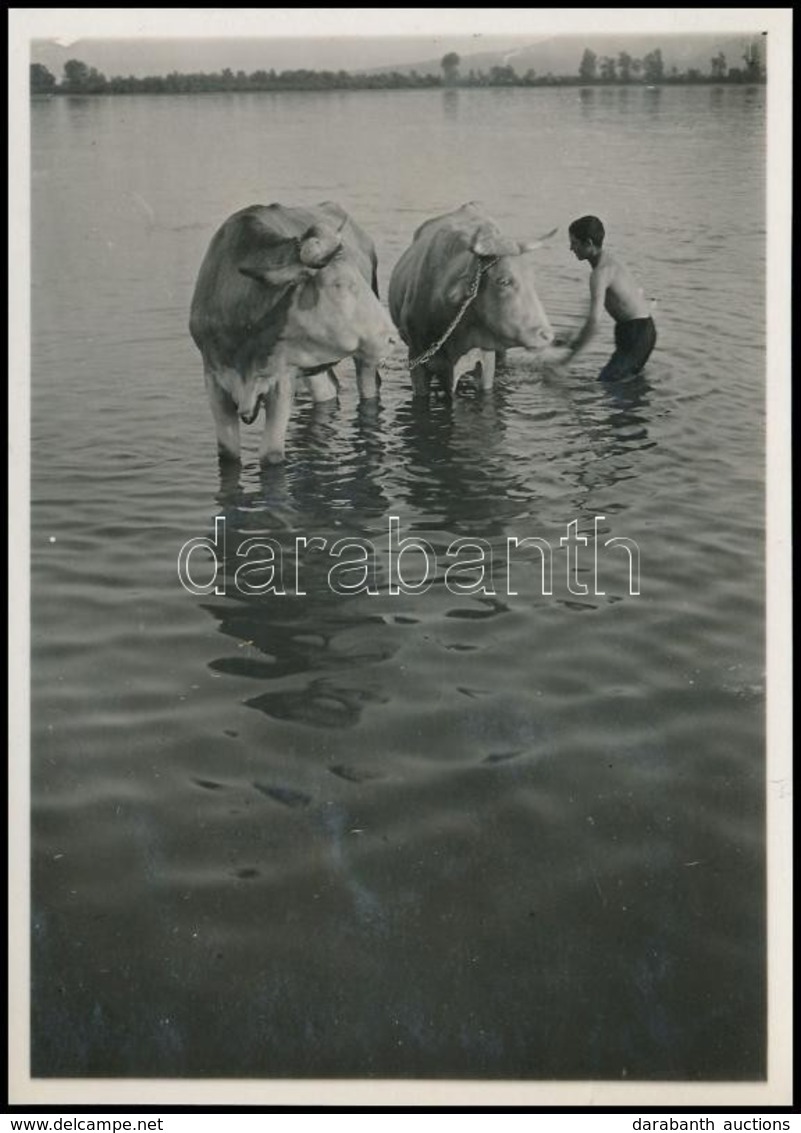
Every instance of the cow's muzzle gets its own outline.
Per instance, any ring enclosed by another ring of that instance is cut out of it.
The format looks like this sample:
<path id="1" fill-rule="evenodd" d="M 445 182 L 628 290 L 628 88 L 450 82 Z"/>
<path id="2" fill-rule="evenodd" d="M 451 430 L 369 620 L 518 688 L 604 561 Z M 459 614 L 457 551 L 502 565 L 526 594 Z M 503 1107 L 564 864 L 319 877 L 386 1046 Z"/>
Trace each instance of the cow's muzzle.
<path id="1" fill-rule="evenodd" d="M 245 411 L 240 411 L 240 420 L 247 425 L 253 424 L 259 414 L 263 404 L 263 398 L 258 397 L 252 409 Z"/>

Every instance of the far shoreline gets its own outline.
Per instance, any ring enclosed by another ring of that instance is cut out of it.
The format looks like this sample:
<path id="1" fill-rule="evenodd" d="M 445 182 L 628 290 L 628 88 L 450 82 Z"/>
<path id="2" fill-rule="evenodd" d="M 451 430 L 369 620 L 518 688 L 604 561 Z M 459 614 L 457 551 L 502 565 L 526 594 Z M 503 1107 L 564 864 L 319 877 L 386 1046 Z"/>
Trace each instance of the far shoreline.
<path id="1" fill-rule="evenodd" d="M 54 98 L 68 98 L 146 96 L 164 97 L 173 96 L 270 94 L 315 94 L 410 93 L 424 91 L 439 91 L 443 93 L 458 93 L 462 91 L 531 90 L 576 89 L 586 91 L 628 90 L 655 91 L 664 89 L 691 87 L 753 89 L 767 86 L 767 79 L 731 80 L 706 77 L 699 79 L 680 79 L 651 83 L 612 81 L 592 83 L 567 78 L 531 82 L 446 85 L 437 82 L 416 85 L 332 86 L 299 85 L 221 88 L 208 87 L 193 89 L 145 89 L 80 91 L 59 89 L 43 92 L 30 91 L 31 100 L 48 100 Z"/>

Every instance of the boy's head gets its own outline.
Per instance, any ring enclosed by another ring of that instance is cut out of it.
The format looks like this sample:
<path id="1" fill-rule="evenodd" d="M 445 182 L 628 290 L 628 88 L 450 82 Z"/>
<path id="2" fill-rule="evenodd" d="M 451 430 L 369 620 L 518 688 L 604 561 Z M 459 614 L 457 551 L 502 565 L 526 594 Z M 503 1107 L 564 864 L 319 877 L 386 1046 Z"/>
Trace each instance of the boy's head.
<path id="1" fill-rule="evenodd" d="M 580 218 L 572 222 L 569 227 L 570 249 L 581 260 L 601 251 L 605 235 L 605 230 L 603 224 L 597 217 L 589 215 Z"/>

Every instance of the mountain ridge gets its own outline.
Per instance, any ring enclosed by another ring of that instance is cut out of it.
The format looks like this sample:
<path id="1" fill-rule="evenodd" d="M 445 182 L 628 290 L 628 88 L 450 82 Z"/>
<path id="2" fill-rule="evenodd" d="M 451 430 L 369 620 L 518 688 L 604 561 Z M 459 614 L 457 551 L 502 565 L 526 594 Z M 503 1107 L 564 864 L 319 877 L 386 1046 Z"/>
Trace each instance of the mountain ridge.
<path id="1" fill-rule="evenodd" d="M 680 73 L 694 68 L 705 74 L 710 73 L 710 59 L 722 52 L 726 57 L 728 67 L 742 67 L 744 50 L 760 36 L 746 35 L 720 35 L 689 36 L 651 34 L 630 36 L 589 34 L 570 36 L 558 36 L 526 44 L 510 51 L 478 52 L 460 56 L 459 73 L 465 78 L 471 70 L 488 72 L 492 67 L 511 65 L 520 77 L 531 69 L 539 76 L 550 74 L 556 77 L 576 77 L 585 50 L 593 51 L 600 61 L 605 55 L 616 59 L 623 50 L 637 60 L 657 49 L 661 51 L 666 75 L 674 66 Z M 407 75 L 414 69 L 420 74 L 441 73 L 441 57 L 410 64 L 369 68 L 359 73 L 382 74 L 396 72 Z"/>

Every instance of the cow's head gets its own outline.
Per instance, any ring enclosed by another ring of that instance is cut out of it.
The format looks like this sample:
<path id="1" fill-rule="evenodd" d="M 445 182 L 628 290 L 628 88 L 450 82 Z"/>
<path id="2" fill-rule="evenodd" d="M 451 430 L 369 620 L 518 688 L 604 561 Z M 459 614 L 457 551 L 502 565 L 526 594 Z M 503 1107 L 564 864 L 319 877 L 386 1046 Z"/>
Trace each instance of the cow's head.
<path id="1" fill-rule="evenodd" d="M 302 237 L 283 240 L 249 255 L 239 266 L 239 271 L 279 297 L 289 293 L 289 301 L 283 316 L 280 334 L 274 346 L 285 368 L 303 370 L 319 369 L 349 356 L 377 361 L 387 353 L 393 332 L 389 317 L 336 230 L 323 223 L 309 229 Z M 240 403 L 240 416 L 251 421 L 258 411 L 259 400 L 268 389 L 270 381 L 256 377 L 253 391 L 248 387 L 245 407 Z"/>
<path id="2" fill-rule="evenodd" d="M 461 274 L 448 291 L 449 302 L 456 304 L 464 302 L 475 279 L 476 272 L 480 272 L 480 282 L 477 295 L 472 305 L 473 316 L 500 348 L 519 346 L 534 350 L 543 349 L 553 341 L 553 331 L 537 293 L 534 266 L 527 253 L 532 252 L 555 234 L 556 229 L 534 242 L 520 243 L 502 235 L 491 225 L 477 229 L 471 244 L 471 262 L 468 272 Z"/>

